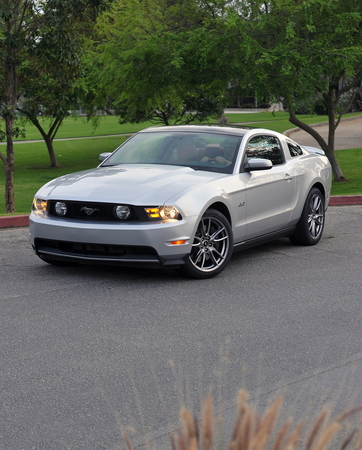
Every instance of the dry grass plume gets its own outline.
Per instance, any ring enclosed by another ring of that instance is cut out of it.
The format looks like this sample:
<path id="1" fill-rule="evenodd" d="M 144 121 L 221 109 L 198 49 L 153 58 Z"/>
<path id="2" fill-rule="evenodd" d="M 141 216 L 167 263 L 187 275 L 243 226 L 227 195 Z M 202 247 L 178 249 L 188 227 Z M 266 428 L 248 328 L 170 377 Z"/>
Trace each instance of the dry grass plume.
<path id="1" fill-rule="evenodd" d="M 223 450 L 297 450 L 326 450 L 338 433 L 342 431 L 347 419 L 352 415 L 361 411 L 362 407 L 347 410 L 335 418 L 330 419 L 330 411 L 326 406 L 321 410 L 308 430 L 304 430 L 303 420 L 292 427 L 292 418 L 290 418 L 278 425 L 278 420 L 283 403 L 283 397 L 278 397 L 263 415 L 259 415 L 247 402 L 248 398 L 246 391 L 241 390 L 238 395 L 238 400 L 235 424 L 233 428 L 230 441 Z M 203 406 L 200 427 L 196 418 L 184 406 L 181 410 L 182 428 L 171 435 L 171 450 L 212 450 L 215 443 L 214 420 L 212 400 L 210 395 L 208 395 Z M 356 428 L 349 432 L 346 437 L 346 432 L 342 433 L 340 439 L 333 443 L 333 450 L 362 450 L 362 429 Z M 124 435 L 125 442 L 128 450 L 134 450 L 129 436 Z"/>

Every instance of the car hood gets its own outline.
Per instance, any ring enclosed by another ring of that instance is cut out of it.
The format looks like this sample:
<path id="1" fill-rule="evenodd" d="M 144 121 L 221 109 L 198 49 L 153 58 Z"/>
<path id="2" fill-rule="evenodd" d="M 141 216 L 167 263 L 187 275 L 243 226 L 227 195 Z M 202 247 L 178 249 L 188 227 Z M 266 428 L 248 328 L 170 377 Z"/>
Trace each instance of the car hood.
<path id="1" fill-rule="evenodd" d="M 60 177 L 48 183 L 39 190 L 36 196 L 40 198 L 64 200 L 77 200 L 99 202 L 119 202 L 137 205 L 161 205 L 169 199 L 197 185 L 226 176 L 225 174 L 203 171 L 196 171 L 192 168 L 186 167 L 159 165 L 121 165 L 123 166 L 103 167 L 75 173 Z"/>

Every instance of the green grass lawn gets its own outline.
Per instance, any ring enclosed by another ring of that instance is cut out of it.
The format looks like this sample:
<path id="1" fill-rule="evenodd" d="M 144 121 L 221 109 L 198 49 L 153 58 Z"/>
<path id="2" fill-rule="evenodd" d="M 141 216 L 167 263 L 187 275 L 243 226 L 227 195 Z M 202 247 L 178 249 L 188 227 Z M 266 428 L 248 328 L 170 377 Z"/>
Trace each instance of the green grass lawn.
<path id="1" fill-rule="evenodd" d="M 147 122 L 140 124 L 119 124 L 117 116 L 102 116 L 97 118 L 97 128 L 94 127 L 91 121 L 87 121 L 86 117 L 69 117 L 65 118 L 56 135 L 56 139 L 79 137 L 103 136 L 126 133 L 134 133 L 153 124 Z M 24 140 L 31 140 L 42 139 L 42 138 L 37 128 L 30 123 L 25 123 L 25 137 L 20 137 L 15 140 L 19 141 Z M 50 122 L 48 118 L 44 118 L 42 124 L 44 129 L 47 130 Z"/>
<path id="2" fill-rule="evenodd" d="M 119 124 L 117 116 L 102 116 L 97 119 L 97 127 L 93 127 L 93 122 L 87 121 L 86 117 L 74 117 L 70 116 L 64 120 L 56 136 L 57 139 L 65 138 L 80 137 L 102 136 L 126 133 L 133 133 L 153 125 L 150 121 L 139 124 Z M 288 112 L 274 112 L 274 114 L 270 112 L 252 113 L 245 113 L 225 114 L 230 124 L 243 124 L 255 127 L 262 127 L 276 131 L 283 132 L 295 126 L 288 121 Z M 42 139 L 38 130 L 30 123 L 25 123 L 25 138 L 20 137 L 15 140 L 31 140 Z M 308 124 L 320 123 L 328 120 L 327 116 L 305 115 L 297 116 Z M 42 121 L 45 130 L 50 122 L 46 117 Z M 357 114 L 345 114 L 345 118 Z"/>
<path id="3" fill-rule="evenodd" d="M 58 141 L 53 144 L 55 148 L 58 161 L 63 167 L 57 169 L 49 167 L 49 159 L 46 147 L 44 143 L 16 144 L 15 171 L 14 179 L 15 189 L 15 202 L 17 214 L 29 213 L 33 197 L 36 192 L 42 185 L 56 177 L 72 172 L 93 168 L 99 164 L 98 158 L 100 153 L 105 152 L 112 151 L 123 142 L 127 139 L 127 136 L 121 137 L 104 137 L 89 139 L 62 141 Z M 4 174 L 2 170 L 0 173 L 0 190 L 2 194 L 0 198 L 0 215 L 5 213 L 4 194 Z"/>
<path id="4" fill-rule="evenodd" d="M 57 138 L 68 138 L 96 136 L 89 139 L 62 141 L 55 141 L 54 145 L 58 161 L 63 167 L 56 169 L 49 168 L 49 159 L 45 144 L 41 142 L 27 143 L 17 143 L 15 149 L 15 202 L 17 214 L 25 214 L 29 213 L 33 196 L 40 187 L 48 181 L 56 177 L 72 172 L 92 168 L 98 166 L 98 155 L 103 152 L 112 151 L 125 140 L 127 136 L 105 137 L 109 135 L 127 133 L 131 134 L 153 124 L 149 123 L 120 125 L 116 117 L 112 116 L 106 116 L 101 118 L 96 129 L 84 118 L 67 117 L 57 135 Z M 336 151 L 337 158 L 345 176 L 349 181 L 345 183 L 333 183 L 332 190 L 332 195 L 345 195 L 362 194 L 362 149 Z M 293 127 L 288 120 L 288 114 L 283 112 L 271 113 L 263 113 L 227 114 L 230 124 L 247 124 L 251 126 L 261 127 L 281 132 Z M 4 171 L 0 169 L 0 215 L 5 214 L 4 195 Z M 42 139 L 34 126 L 26 124 L 26 140 Z M 300 116 L 308 123 L 316 123 L 326 121 L 326 116 Z M 5 152 L 5 146 L 0 145 L 0 152 Z"/>
<path id="5" fill-rule="evenodd" d="M 56 139 L 78 137 L 105 136 L 114 134 L 133 133 L 153 125 L 150 121 L 139 124 L 119 124 L 117 116 L 102 116 L 97 119 L 97 125 L 96 129 L 91 121 L 87 121 L 86 117 L 66 117 L 56 136 Z M 289 115 L 285 112 L 279 112 L 273 113 L 269 112 L 255 113 L 246 113 L 226 114 L 230 124 L 244 124 L 256 127 L 261 127 L 281 132 L 294 127 L 288 120 Z M 42 139 L 38 130 L 30 123 L 25 123 L 25 138 L 20 137 L 15 140 L 31 140 Z M 310 124 L 327 121 L 327 116 L 301 115 L 300 118 L 307 123 Z M 43 125 L 46 130 L 50 122 L 48 118 L 43 118 Z"/>
<path id="6" fill-rule="evenodd" d="M 343 183 L 339 182 L 332 182 L 332 195 L 362 195 L 362 148 L 360 149 L 338 150 L 335 152 L 339 164 L 342 169 L 343 173 L 345 177 L 348 181 Z"/>

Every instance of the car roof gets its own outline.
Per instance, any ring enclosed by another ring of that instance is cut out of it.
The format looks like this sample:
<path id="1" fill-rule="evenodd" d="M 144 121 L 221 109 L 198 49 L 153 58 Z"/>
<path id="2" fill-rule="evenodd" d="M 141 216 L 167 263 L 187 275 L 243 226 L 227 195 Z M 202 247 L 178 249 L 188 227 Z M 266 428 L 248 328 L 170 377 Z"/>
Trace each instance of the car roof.
<path id="1" fill-rule="evenodd" d="M 138 133 L 149 132 L 159 132 L 163 131 L 174 132 L 196 132 L 200 133 L 211 132 L 228 135 L 232 134 L 241 136 L 245 135 L 247 131 L 253 129 L 250 127 L 245 127 L 221 126 L 209 125 L 189 125 L 157 126 L 144 129 Z"/>

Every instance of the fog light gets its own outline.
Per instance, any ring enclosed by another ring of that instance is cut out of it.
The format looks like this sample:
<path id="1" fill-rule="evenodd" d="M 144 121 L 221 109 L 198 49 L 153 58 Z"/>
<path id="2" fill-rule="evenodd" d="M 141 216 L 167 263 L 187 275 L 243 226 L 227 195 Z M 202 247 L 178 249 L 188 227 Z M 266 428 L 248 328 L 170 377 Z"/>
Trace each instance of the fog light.
<path id="1" fill-rule="evenodd" d="M 125 220 L 129 218 L 131 214 L 131 211 L 129 207 L 125 205 L 119 205 L 115 207 L 115 214 L 119 220 Z"/>
<path id="2" fill-rule="evenodd" d="M 68 208 L 66 203 L 62 202 L 56 202 L 55 205 L 55 210 L 56 214 L 60 216 L 64 216 L 67 214 Z"/>

